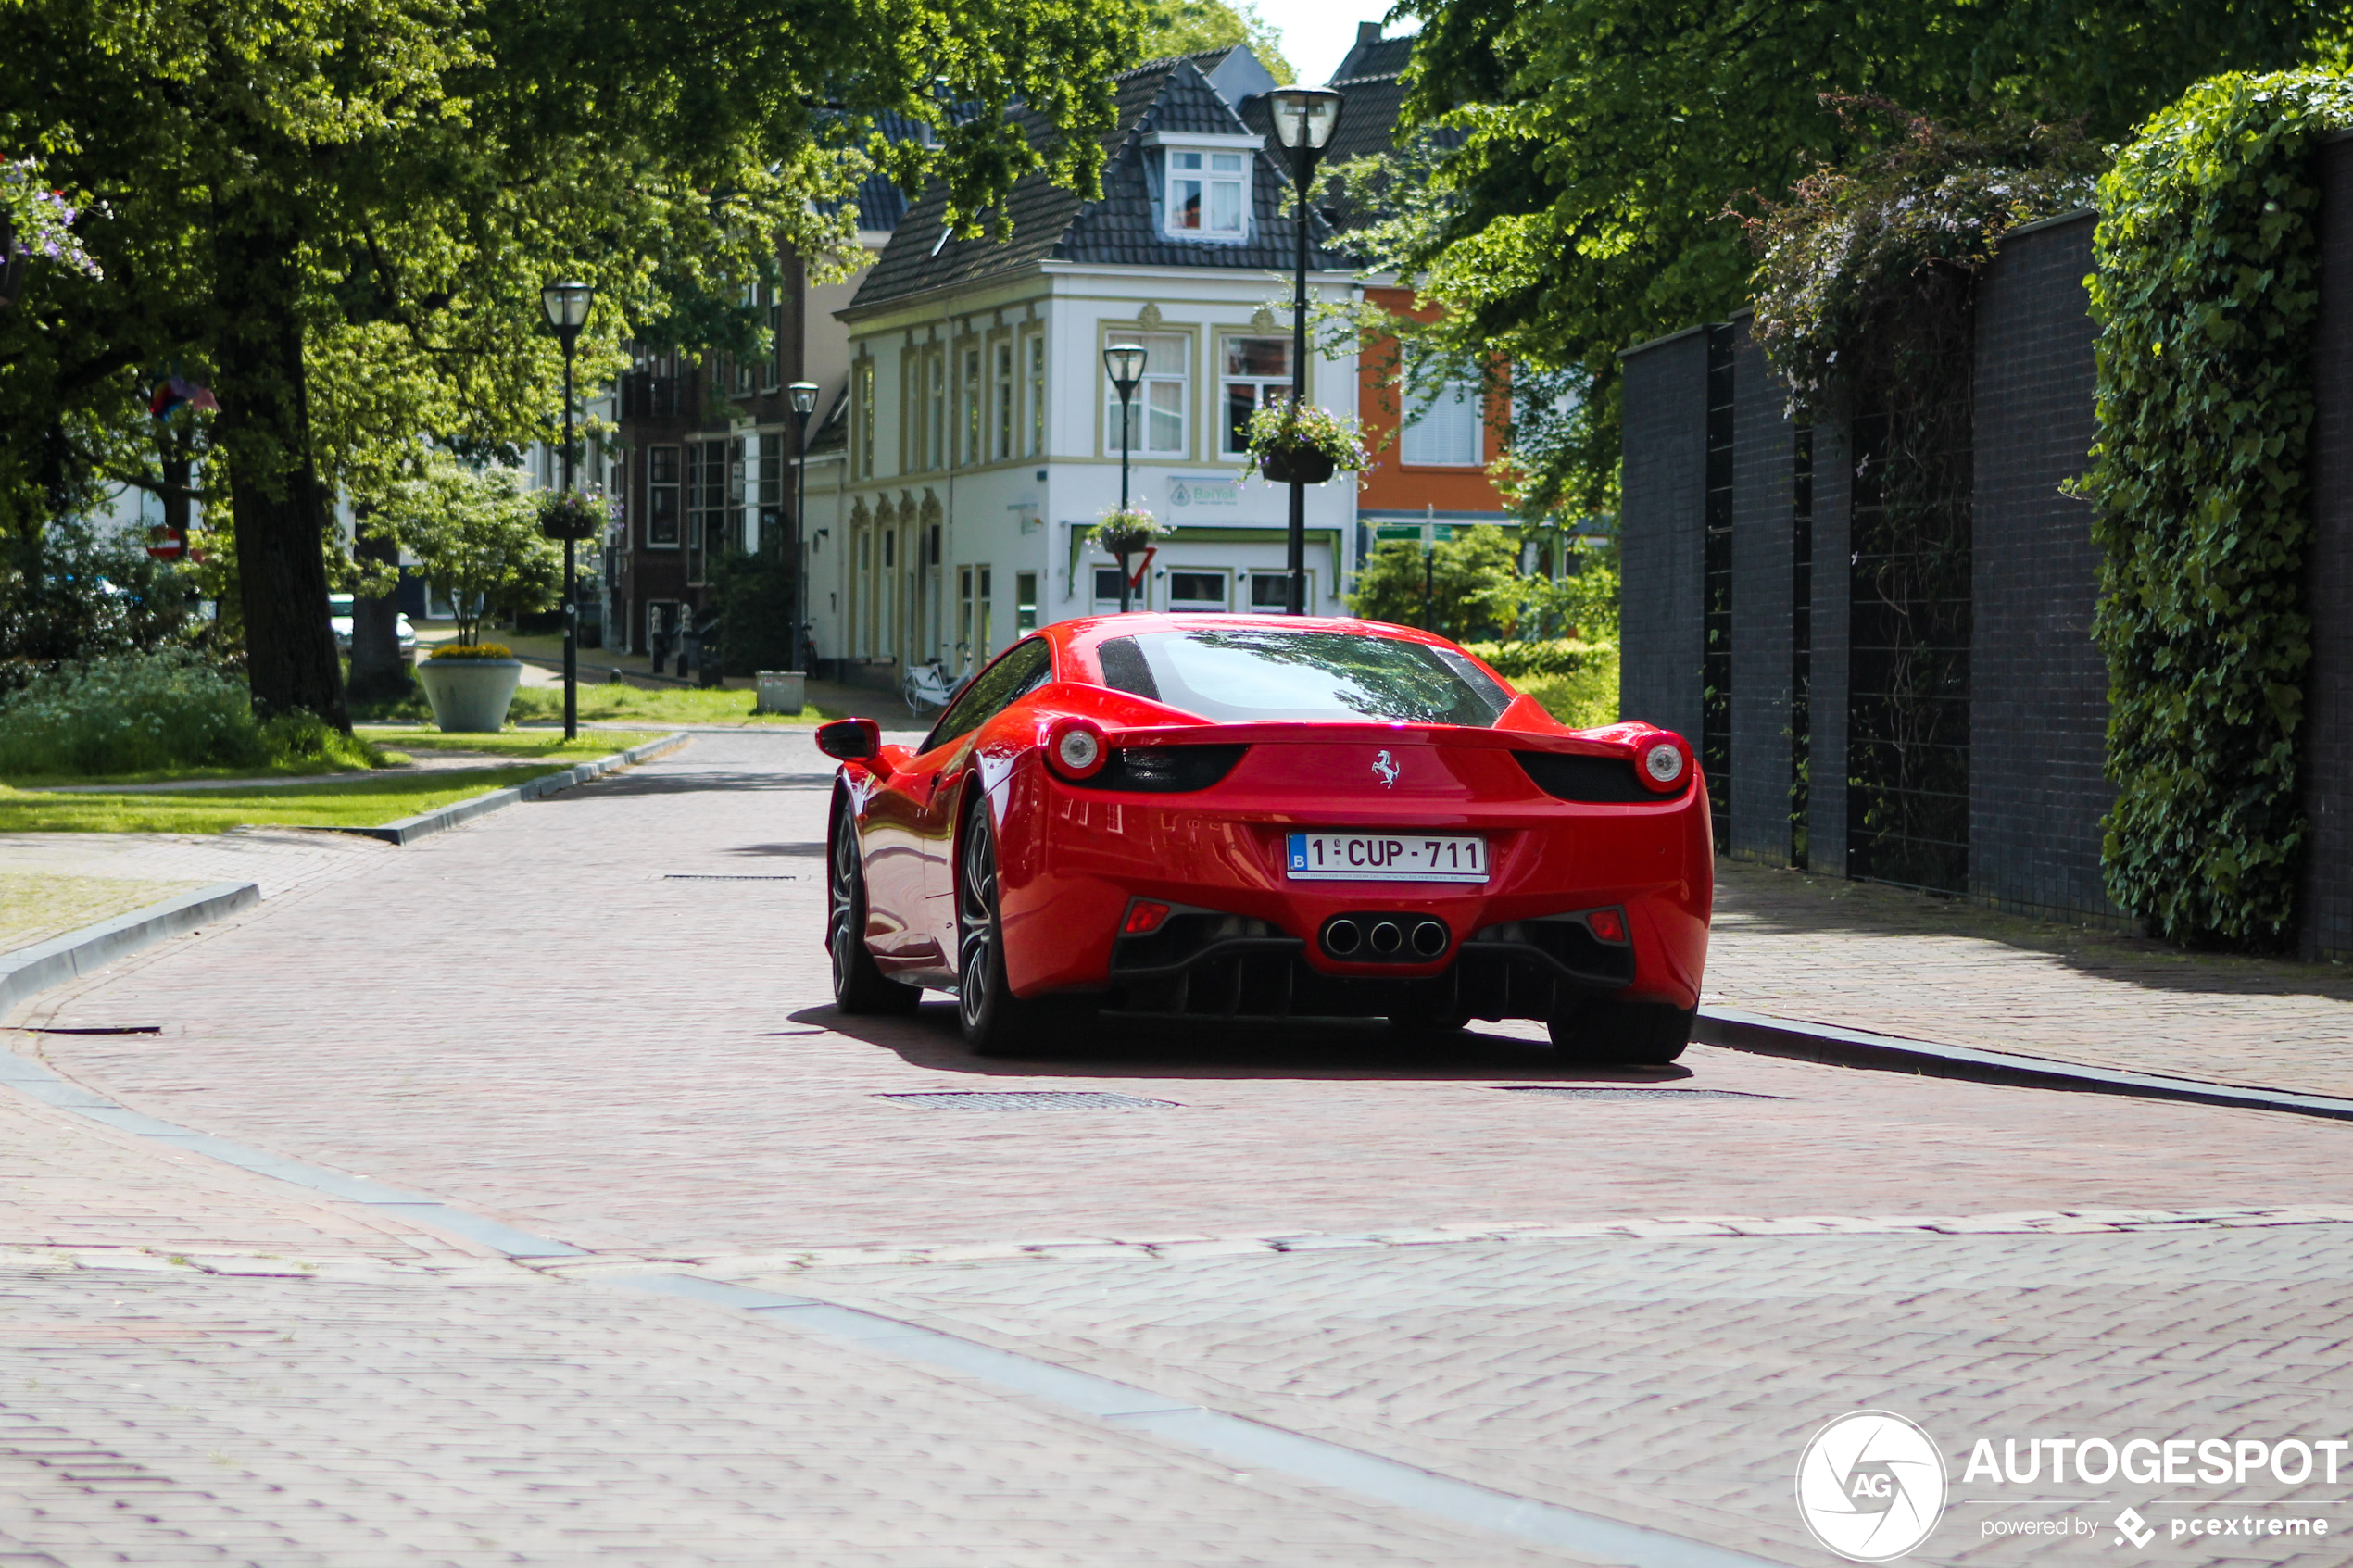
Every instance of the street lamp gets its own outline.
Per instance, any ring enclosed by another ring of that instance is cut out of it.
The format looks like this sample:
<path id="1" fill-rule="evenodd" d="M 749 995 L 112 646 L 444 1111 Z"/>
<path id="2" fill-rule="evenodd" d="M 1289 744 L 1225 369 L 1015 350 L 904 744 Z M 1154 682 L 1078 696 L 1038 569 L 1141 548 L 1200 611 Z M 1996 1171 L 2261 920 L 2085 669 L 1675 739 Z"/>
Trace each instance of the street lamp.
<path id="1" fill-rule="evenodd" d="M 1290 156 L 1292 167 L 1296 210 L 1292 406 L 1302 408 L 1306 394 L 1306 277 L 1310 241 L 1308 193 L 1314 167 L 1330 141 L 1340 117 L 1344 95 L 1329 88 L 1278 88 L 1268 95 L 1276 138 Z M 1306 614 L 1304 530 L 1304 480 L 1294 476 L 1290 484 L 1288 542 L 1288 614 Z"/>
<path id="2" fill-rule="evenodd" d="M 1103 363 L 1119 395 L 1121 406 L 1121 484 L 1120 511 L 1126 512 L 1129 506 L 1129 461 L 1132 434 L 1132 400 L 1149 359 L 1145 346 L 1130 343 L 1115 343 L 1105 347 L 1102 354 Z M 1120 612 L 1125 613 L 1131 608 L 1131 584 L 1126 570 L 1126 556 L 1120 558 Z"/>
<path id="3" fill-rule="evenodd" d="M 576 340 L 587 318 L 594 295 L 593 285 L 577 281 L 550 283 L 542 290 L 543 315 L 561 345 L 564 368 L 562 488 L 569 495 L 574 483 L 573 359 Z M 567 535 L 564 541 L 564 732 L 567 741 L 577 738 L 577 608 L 574 540 Z"/>
<path id="4" fill-rule="evenodd" d="M 803 669 L 802 646 L 807 601 L 805 575 L 804 524 L 806 477 L 807 427 L 821 390 L 815 383 L 795 382 L 787 387 L 790 408 L 797 425 L 797 466 L 793 529 L 793 622 L 790 632 L 791 647 L 788 668 L 812 675 L 813 671 Z"/>

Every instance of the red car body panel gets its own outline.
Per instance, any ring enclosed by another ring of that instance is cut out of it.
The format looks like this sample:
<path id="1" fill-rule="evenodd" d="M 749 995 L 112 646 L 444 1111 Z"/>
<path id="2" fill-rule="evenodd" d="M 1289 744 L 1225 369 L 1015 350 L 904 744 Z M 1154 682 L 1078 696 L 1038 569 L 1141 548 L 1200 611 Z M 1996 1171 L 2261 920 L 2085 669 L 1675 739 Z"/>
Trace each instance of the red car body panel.
<path id="1" fill-rule="evenodd" d="M 1689 1009 L 1698 1004 L 1712 901 L 1713 851 L 1706 793 L 1688 745 L 1643 722 L 1570 732 L 1520 696 L 1491 727 L 1380 722 L 1216 723 L 1104 685 L 1092 651 L 1107 637 L 1202 628 L 1341 632 L 1456 647 L 1414 629 L 1341 620 L 1135 614 L 1059 623 L 1033 635 L 1051 648 L 1054 677 L 965 734 L 922 754 L 889 746 L 869 762 L 845 762 L 836 809 L 854 812 L 868 885 L 867 945 L 882 971 L 902 980 L 953 988 L 955 839 L 975 794 L 985 799 L 998 850 L 998 882 L 1007 977 L 1016 995 L 1120 991 L 1114 949 L 1132 899 L 1265 922 L 1328 998 L 1367 981 L 1393 1000 L 1401 982 L 1440 983 L 1468 955 L 1461 944 L 1505 925 L 1604 908 L 1623 910 L 1631 974 L 1612 971 L 1612 995 Z M 1284 835 L 1301 830 L 1478 834 L 1489 843 L 1486 884 L 1294 881 L 1286 875 Z M 1110 746 L 1209 745 L 1244 747 L 1228 773 L 1208 788 L 1166 794 L 1107 789 L 1066 778 L 1047 761 L 1049 733 L 1072 719 L 1096 725 Z M 1637 755 L 1664 736 L 1679 745 L 1686 763 L 1673 792 L 1622 800 L 1562 799 L 1540 785 L 1514 753 L 1556 753 L 1623 761 L 1631 779 Z M 1346 962 L 1321 949 L 1316 935 L 1335 915 L 1363 910 L 1437 918 L 1450 934 L 1445 951 L 1419 962 Z M 1479 1017 L 1488 997 L 1462 991 L 1459 1006 Z"/>

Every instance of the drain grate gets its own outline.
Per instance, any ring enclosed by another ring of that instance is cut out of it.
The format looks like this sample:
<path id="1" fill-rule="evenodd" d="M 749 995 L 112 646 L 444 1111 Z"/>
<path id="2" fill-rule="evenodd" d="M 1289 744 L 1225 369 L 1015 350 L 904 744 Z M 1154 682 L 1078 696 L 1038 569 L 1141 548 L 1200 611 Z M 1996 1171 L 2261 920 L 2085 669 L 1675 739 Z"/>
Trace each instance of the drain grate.
<path id="1" fill-rule="evenodd" d="M 1108 1092 L 1086 1091 L 958 1091 L 879 1094 L 874 1098 L 913 1109 L 975 1111 L 1044 1110 L 1124 1110 L 1176 1109 L 1178 1103 Z"/>
<path id="2" fill-rule="evenodd" d="M 724 881 L 727 882 L 801 880 L 799 875 L 787 873 L 665 873 L 664 880 Z"/>
<path id="3" fill-rule="evenodd" d="M 1666 1098 L 1687 1099 L 1783 1099 L 1787 1097 L 1714 1089 L 1616 1087 L 1551 1085 L 1501 1085 L 1502 1092 L 1610 1100 L 1635 1100 Z"/>

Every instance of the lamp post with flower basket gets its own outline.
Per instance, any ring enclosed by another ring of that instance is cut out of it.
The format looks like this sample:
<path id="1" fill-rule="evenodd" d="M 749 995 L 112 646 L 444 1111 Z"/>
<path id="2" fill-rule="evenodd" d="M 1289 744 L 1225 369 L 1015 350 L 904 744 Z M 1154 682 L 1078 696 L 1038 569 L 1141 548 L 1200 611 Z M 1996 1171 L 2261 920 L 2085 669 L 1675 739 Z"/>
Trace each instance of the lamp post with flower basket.
<path id="1" fill-rule="evenodd" d="M 1309 194 L 1314 168 L 1336 131 L 1344 103 L 1343 94 L 1327 88 L 1286 87 L 1267 94 L 1276 137 L 1290 158 L 1296 212 L 1291 408 L 1302 406 L 1306 395 L 1306 275 L 1310 244 Z M 1288 569 L 1288 613 L 1295 616 L 1306 613 L 1304 547 L 1304 485 L 1329 478 L 1329 469 L 1315 473 L 1314 464 L 1289 468 Z M 1280 483 L 1274 467 L 1268 467 L 1265 477 Z"/>

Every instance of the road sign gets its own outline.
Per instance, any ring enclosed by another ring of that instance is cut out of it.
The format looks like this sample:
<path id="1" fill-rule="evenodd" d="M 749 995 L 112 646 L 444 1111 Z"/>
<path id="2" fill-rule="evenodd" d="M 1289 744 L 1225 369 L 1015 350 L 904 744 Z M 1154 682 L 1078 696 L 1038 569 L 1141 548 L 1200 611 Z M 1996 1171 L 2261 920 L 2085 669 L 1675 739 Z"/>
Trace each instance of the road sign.
<path id="1" fill-rule="evenodd" d="M 175 528 L 157 526 L 149 529 L 146 553 L 158 560 L 174 561 L 181 559 L 187 552 L 185 530 Z"/>

